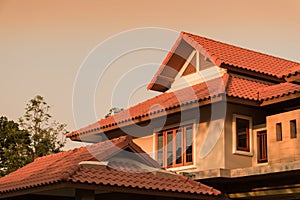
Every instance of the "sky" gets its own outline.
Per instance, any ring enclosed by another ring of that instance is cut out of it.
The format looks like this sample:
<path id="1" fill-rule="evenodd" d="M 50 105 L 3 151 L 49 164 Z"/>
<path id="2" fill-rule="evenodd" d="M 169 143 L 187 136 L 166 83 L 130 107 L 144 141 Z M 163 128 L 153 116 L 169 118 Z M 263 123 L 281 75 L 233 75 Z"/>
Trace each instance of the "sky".
<path id="1" fill-rule="evenodd" d="M 36 95 L 42 95 L 52 107 L 50 111 L 54 119 L 62 123 L 66 123 L 69 131 L 75 130 L 103 117 L 111 107 L 115 106 L 124 108 L 157 94 L 146 90 L 146 86 L 176 39 L 181 30 L 220 41 L 258 51 L 294 61 L 300 62 L 300 0 L 276 0 L 272 1 L 264 0 L 212 0 L 208 1 L 196 0 L 189 0 L 181 1 L 175 0 L 153 1 L 129 0 L 42 0 L 0 0 L 0 89 L 2 93 L 0 103 L 0 114 L 16 121 L 22 116 L 27 102 Z M 87 84 L 80 82 L 80 78 L 86 67 L 86 63 L 95 58 L 97 62 L 93 64 L 100 69 L 105 69 L 102 74 L 98 72 L 90 75 L 95 79 L 92 94 L 87 95 L 94 98 L 87 101 L 85 92 L 91 87 Z M 138 50 L 133 50 L 128 43 L 153 42 L 154 48 L 145 48 Z M 86 117 L 84 111 L 94 109 L 93 117 Z M 122 48 L 129 50 L 126 54 L 118 55 L 117 49 Z M 104 66 L 102 62 L 112 56 L 112 62 Z M 79 104 L 74 106 L 78 100 L 78 96 L 84 99 Z M 155 34 L 150 31 L 153 29 L 158 30 Z M 121 37 L 129 33 L 130 37 Z"/>

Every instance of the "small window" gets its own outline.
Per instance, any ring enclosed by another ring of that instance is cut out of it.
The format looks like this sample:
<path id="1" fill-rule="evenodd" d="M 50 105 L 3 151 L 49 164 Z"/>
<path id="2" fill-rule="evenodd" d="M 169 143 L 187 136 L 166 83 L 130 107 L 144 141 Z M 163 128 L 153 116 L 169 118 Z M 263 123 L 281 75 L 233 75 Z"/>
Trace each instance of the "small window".
<path id="1" fill-rule="evenodd" d="M 276 123 L 276 140 L 278 141 L 282 141 L 282 124 L 280 123 Z"/>
<path id="2" fill-rule="evenodd" d="M 160 165 L 166 168 L 176 167 L 189 165 L 193 164 L 193 130 L 192 125 L 167 130 L 161 132 L 157 134 L 157 160 Z"/>
<path id="3" fill-rule="evenodd" d="M 290 137 L 293 138 L 297 138 L 297 133 L 296 120 L 291 120 L 290 123 Z"/>
<path id="4" fill-rule="evenodd" d="M 267 147 L 267 131 L 265 130 L 263 131 L 261 131 L 257 132 L 257 162 L 259 163 L 263 163 L 268 162 Z"/>
<path id="5" fill-rule="evenodd" d="M 250 139 L 249 135 L 250 121 L 246 119 L 238 118 L 236 118 L 236 134 L 237 150 L 245 151 L 250 152 Z"/>

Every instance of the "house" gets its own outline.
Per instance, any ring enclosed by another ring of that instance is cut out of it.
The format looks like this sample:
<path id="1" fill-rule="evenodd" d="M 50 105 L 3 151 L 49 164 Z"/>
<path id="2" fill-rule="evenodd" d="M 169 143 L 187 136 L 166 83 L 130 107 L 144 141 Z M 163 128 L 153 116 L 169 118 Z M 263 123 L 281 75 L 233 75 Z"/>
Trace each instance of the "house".
<path id="1" fill-rule="evenodd" d="M 98 121 L 88 126 L 68 134 L 72 140 L 94 142 L 115 138 L 124 135 L 132 135 L 136 143 L 165 169 L 180 173 L 219 189 L 233 199 L 296 199 L 300 197 L 300 125 L 300 63 L 295 62 L 224 43 L 188 33 L 182 32 L 160 67 L 149 84 L 147 89 L 161 92 L 157 96 L 140 103 L 112 116 Z"/>
<path id="2" fill-rule="evenodd" d="M 124 136 L 85 147 L 38 158 L 33 162 L 14 172 L 0 179 L 0 199 L 28 199 L 32 200 L 37 199 L 46 199 L 62 200 L 75 199 L 81 200 L 112 199 L 146 199 L 144 200 L 167 199 L 171 200 L 180 199 L 225 199 L 225 196 L 215 189 L 194 181 L 192 179 L 161 169 L 157 162 L 152 159 L 135 144 L 130 136 Z"/>

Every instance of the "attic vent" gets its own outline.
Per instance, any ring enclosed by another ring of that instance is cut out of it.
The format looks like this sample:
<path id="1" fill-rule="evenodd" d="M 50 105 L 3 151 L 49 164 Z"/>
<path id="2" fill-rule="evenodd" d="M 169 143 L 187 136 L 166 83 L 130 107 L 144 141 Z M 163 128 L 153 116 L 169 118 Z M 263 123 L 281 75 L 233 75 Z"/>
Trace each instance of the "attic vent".
<path id="1" fill-rule="evenodd" d="M 108 166 L 108 161 L 83 161 L 79 163 L 80 166 L 87 167 L 91 168 L 104 169 Z"/>

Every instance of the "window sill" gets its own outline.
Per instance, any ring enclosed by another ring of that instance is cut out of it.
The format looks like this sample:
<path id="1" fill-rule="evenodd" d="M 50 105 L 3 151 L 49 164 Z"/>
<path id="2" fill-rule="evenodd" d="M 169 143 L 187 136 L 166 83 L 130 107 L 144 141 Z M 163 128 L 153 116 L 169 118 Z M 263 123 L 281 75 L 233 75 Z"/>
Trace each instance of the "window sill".
<path id="1" fill-rule="evenodd" d="M 265 163 L 256 163 L 256 166 L 265 166 L 270 164 L 267 162 L 263 162 Z"/>
<path id="2" fill-rule="evenodd" d="M 233 154 L 238 155 L 240 155 L 252 157 L 253 155 L 253 154 L 250 150 L 250 152 L 238 150 L 235 150 L 233 153 Z"/>
<path id="3" fill-rule="evenodd" d="M 190 169 L 196 169 L 196 165 L 186 165 L 188 166 L 183 166 L 170 168 L 166 168 L 167 171 L 178 171 Z"/>

